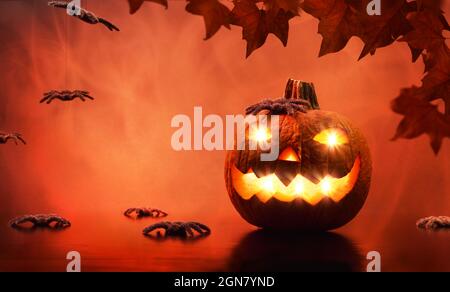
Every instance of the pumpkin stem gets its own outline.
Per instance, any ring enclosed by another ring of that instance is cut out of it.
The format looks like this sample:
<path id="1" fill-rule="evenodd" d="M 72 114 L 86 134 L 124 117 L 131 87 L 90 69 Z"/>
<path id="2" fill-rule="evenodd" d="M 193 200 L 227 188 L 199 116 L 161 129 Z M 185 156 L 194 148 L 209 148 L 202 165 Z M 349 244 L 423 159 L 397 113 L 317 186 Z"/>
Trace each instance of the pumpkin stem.
<path id="1" fill-rule="evenodd" d="M 313 83 L 303 82 L 299 80 L 289 79 L 286 87 L 284 99 L 298 99 L 308 101 L 310 104 L 312 109 L 319 110 L 320 108 L 315 90 Z"/>

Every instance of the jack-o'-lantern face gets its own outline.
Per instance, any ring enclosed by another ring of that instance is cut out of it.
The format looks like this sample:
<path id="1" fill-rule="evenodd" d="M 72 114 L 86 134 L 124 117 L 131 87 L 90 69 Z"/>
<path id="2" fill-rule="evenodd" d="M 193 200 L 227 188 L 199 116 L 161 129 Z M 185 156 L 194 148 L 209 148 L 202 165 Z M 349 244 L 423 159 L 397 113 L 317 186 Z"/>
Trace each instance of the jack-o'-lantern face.
<path id="1" fill-rule="evenodd" d="M 302 199 L 311 205 L 315 205 L 320 202 L 323 198 L 330 198 L 336 203 L 342 200 L 353 188 L 359 175 L 361 161 L 359 156 L 357 156 L 349 172 L 342 177 L 334 177 L 329 174 L 323 174 L 320 172 L 302 175 L 302 166 L 301 159 L 302 155 L 292 148 L 292 146 L 288 146 L 280 154 L 277 161 L 271 162 L 257 162 L 254 166 L 249 168 L 246 173 L 241 172 L 235 165 L 232 165 L 231 173 L 233 186 L 242 199 L 248 200 L 255 196 L 262 202 L 265 203 L 272 198 L 285 202 L 291 202 L 298 198 Z M 348 139 L 346 135 L 342 130 L 334 129 L 327 129 L 316 135 L 313 140 L 318 143 L 327 145 L 326 156 L 337 155 L 342 145 L 348 144 Z"/>
<path id="2" fill-rule="evenodd" d="M 293 114 L 279 115 L 279 145 L 280 153 L 277 161 L 261 161 L 260 157 L 262 152 L 258 150 L 235 150 L 228 153 L 225 170 L 226 183 L 231 200 L 243 218 L 257 226 L 278 229 L 323 230 L 334 229 L 347 223 L 357 214 L 363 205 L 367 196 L 370 184 L 371 166 L 369 150 L 362 134 L 346 119 L 336 113 L 312 109 L 305 112 L 298 111 Z M 261 141 L 270 139 L 269 130 L 261 127 L 254 135 L 248 135 L 247 140 L 254 139 Z"/>

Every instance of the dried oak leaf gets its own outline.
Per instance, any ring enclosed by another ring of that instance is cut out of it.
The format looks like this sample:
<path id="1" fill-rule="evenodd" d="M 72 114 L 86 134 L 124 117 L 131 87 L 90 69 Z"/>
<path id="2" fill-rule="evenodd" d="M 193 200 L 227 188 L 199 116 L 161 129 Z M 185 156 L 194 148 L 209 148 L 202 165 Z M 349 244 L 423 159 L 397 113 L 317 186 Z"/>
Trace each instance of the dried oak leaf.
<path id="1" fill-rule="evenodd" d="M 206 34 L 205 41 L 211 37 L 219 30 L 222 25 L 229 29 L 231 20 L 230 11 L 226 6 L 222 4 L 217 0 L 187 0 L 188 2 L 186 7 L 186 11 L 193 14 L 203 16 L 206 30 Z"/>
<path id="2" fill-rule="evenodd" d="M 430 138 L 431 146 L 436 155 L 441 148 L 443 139 L 446 137 L 450 138 L 450 50 L 446 46 L 438 56 L 430 56 L 425 58 L 435 59 L 435 64 L 431 70 L 426 74 L 422 81 L 422 86 L 403 89 L 399 97 L 394 100 L 391 105 L 393 111 L 404 116 L 397 129 L 397 131 L 393 139 L 403 138 L 410 139 L 415 138 L 423 134 L 428 134 Z M 445 112 L 441 113 L 436 106 L 430 102 L 441 98 L 445 104 Z"/>
<path id="3" fill-rule="evenodd" d="M 133 14 L 137 12 L 140 8 L 144 2 L 153 2 L 162 5 L 167 9 L 168 7 L 168 1 L 166 0 L 128 0 L 128 1 L 130 8 L 130 14 Z"/>
<path id="4" fill-rule="evenodd" d="M 232 24 L 243 27 L 243 39 L 247 41 L 246 57 L 249 57 L 252 52 L 262 46 L 265 42 L 269 33 L 271 33 L 278 37 L 285 47 L 287 45 L 289 29 L 289 20 L 295 16 L 293 13 L 284 11 L 284 10 L 273 6 L 267 10 L 258 8 L 255 0 L 235 0 L 233 10 L 231 11 L 232 19 Z"/>

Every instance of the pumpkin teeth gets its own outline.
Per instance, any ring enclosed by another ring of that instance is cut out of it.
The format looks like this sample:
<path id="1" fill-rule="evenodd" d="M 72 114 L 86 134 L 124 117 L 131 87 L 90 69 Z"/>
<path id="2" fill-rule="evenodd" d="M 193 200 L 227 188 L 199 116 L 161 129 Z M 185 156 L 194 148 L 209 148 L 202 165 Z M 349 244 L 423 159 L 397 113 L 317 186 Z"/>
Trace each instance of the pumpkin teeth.
<path id="1" fill-rule="evenodd" d="M 343 199 L 353 188 L 358 178 L 360 169 L 361 159 L 357 157 L 350 172 L 345 176 L 341 178 L 336 178 L 329 176 L 324 177 L 321 181 L 316 184 L 299 174 L 286 186 L 281 181 L 274 173 L 263 177 L 258 178 L 251 168 L 246 174 L 241 172 L 233 164 L 231 172 L 233 186 L 236 191 L 244 200 L 249 200 L 255 195 L 261 202 L 265 203 L 273 198 L 283 202 L 291 202 L 296 199 L 300 198 L 312 205 L 316 205 L 322 200 L 327 197 L 337 203 Z"/>

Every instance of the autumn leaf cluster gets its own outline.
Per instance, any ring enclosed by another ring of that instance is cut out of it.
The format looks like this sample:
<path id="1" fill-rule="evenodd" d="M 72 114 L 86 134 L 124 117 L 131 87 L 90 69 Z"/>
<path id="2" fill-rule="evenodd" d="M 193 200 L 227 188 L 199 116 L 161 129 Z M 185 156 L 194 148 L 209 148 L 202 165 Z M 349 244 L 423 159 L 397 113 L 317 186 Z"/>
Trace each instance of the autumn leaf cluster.
<path id="1" fill-rule="evenodd" d="M 211 38 L 223 26 L 229 29 L 232 25 L 242 27 L 242 37 L 247 42 L 246 57 L 250 56 L 255 50 L 263 46 L 269 34 L 274 34 L 285 47 L 288 42 L 290 20 L 300 15 L 302 11 L 311 15 L 319 20 L 318 31 L 323 37 L 319 56 L 338 52 L 344 48 L 352 37 L 360 38 L 364 44 L 359 59 L 375 54 L 378 49 L 388 46 L 398 41 L 407 43 L 411 51 L 413 63 L 421 58 L 425 65 L 425 71 L 421 86 L 415 86 L 401 90 L 400 96 L 393 100 L 391 107 L 393 111 L 403 116 L 393 139 L 403 138 L 412 139 L 426 133 L 430 138 L 432 149 L 438 154 L 445 137 L 450 138 L 450 50 L 446 43 L 445 31 L 450 31 L 450 27 L 442 10 L 444 0 L 381 0 L 382 15 L 368 15 L 367 7 L 371 0 L 235 0 L 231 2 L 221 2 L 217 0 L 187 0 L 186 11 L 192 14 L 202 16 L 204 20 L 206 31 L 205 39 Z M 146 2 L 153 2 L 168 7 L 168 0 L 128 0 L 130 7 L 130 13 L 135 13 Z M 444 111 L 438 110 L 437 101 L 444 103 Z"/>

